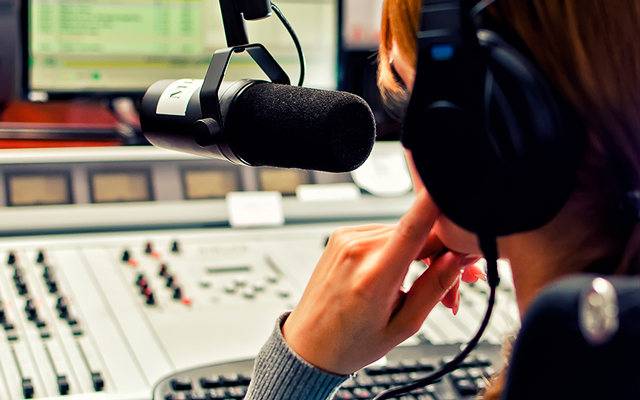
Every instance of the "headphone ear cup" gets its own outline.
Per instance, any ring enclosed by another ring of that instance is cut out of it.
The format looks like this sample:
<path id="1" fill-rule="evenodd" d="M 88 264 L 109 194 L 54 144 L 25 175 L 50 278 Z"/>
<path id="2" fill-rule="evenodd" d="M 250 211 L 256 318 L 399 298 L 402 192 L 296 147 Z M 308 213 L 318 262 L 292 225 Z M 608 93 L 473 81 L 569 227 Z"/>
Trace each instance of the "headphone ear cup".
<path id="1" fill-rule="evenodd" d="M 403 143 L 411 152 L 416 167 L 431 196 L 444 214 L 457 223 L 467 229 L 476 232 L 482 228 L 481 218 L 493 204 L 486 204 L 486 195 L 483 194 L 491 182 L 487 182 L 487 177 L 491 175 L 493 161 L 486 157 L 492 153 L 487 144 L 481 120 L 465 110 L 447 101 L 439 101 L 424 107 L 420 114 L 409 109 L 403 128 Z"/>
<path id="2" fill-rule="evenodd" d="M 497 160 L 498 171 L 494 171 L 496 178 L 502 180 L 496 189 L 494 202 L 502 205 L 496 219 L 502 223 L 501 232 L 511 233 L 538 228 L 552 219 L 562 208 L 574 186 L 577 167 L 583 149 L 582 142 L 585 136 L 583 123 L 561 95 L 553 89 L 534 63 L 495 32 L 481 29 L 478 33 L 479 42 L 485 52 L 487 69 L 485 83 L 485 111 L 486 133 Z"/>
<path id="3" fill-rule="evenodd" d="M 484 97 L 467 103 L 482 103 L 474 110 L 464 109 L 446 100 L 425 101 L 426 94 L 415 91 L 412 95 L 403 130 L 403 144 L 412 151 L 415 164 L 427 189 L 444 214 L 460 226 L 473 232 L 503 235 L 535 229 L 545 224 L 554 217 L 565 203 L 573 187 L 584 129 L 580 120 L 557 92 L 553 91 L 535 65 L 519 51 L 505 41 L 495 32 L 482 30 L 477 33 L 483 55 L 479 61 L 485 64 Z M 419 87 L 428 89 L 430 85 L 422 83 Z"/>

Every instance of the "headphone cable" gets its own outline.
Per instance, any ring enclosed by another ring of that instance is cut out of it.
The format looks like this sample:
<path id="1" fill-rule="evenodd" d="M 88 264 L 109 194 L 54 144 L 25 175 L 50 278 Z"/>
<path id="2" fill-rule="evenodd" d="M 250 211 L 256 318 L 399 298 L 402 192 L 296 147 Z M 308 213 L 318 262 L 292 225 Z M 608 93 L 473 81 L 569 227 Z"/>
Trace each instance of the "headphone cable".
<path id="1" fill-rule="evenodd" d="M 488 307 L 482 322 L 475 336 L 471 339 L 463 350 L 451 361 L 444 365 L 438 370 L 424 378 L 415 381 L 406 385 L 388 389 L 375 396 L 372 400 L 384 400 L 392 398 L 431 384 L 440 378 L 458 368 L 459 364 L 464 360 L 477 344 L 480 340 L 489 322 L 494 307 L 497 287 L 499 283 L 499 277 L 497 265 L 497 260 L 498 256 L 497 251 L 496 239 L 494 235 L 480 235 L 479 240 L 480 246 L 487 263 L 487 277 L 490 288 L 490 293 L 488 301 Z"/>

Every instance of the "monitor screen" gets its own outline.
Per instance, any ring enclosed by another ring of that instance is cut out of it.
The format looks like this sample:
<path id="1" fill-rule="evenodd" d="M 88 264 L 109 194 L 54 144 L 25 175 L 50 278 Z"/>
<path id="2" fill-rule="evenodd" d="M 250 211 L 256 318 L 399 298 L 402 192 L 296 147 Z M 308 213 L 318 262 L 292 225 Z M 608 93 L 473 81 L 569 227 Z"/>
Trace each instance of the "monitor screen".
<path id="1" fill-rule="evenodd" d="M 343 0 L 342 13 L 342 44 L 345 51 L 377 51 L 380 39 L 380 30 L 383 0 Z"/>
<path id="2" fill-rule="evenodd" d="M 376 140 L 396 140 L 400 137 L 401 123 L 390 116 L 386 110 L 376 84 L 378 59 L 377 53 L 380 42 L 380 29 L 382 13 L 383 0 L 341 0 L 341 15 L 339 29 L 340 42 L 339 49 L 339 76 L 338 89 L 350 92 L 358 95 L 365 99 L 371 107 L 376 121 L 377 129 Z"/>
<path id="3" fill-rule="evenodd" d="M 143 93 L 154 82 L 161 79 L 203 78 L 214 50 L 227 47 L 218 0 L 29 0 L 27 9 L 28 34 L 27 92 L 62 93 L 100 92 L 111 93 Z M 337 82 L 337 17 L 338 11 L 337 0 L 285 0 L 277 3 L 297 33 L 305 53 L 307 64 L 305 86 L 318 88 L 335 89 Z M 298 57 L 292 40 L 276 16 L 272 16 L 264 20 L 247 22 L 249 41 L 263 43 L 289 75 L 292 83 L 297 83 L 299 72 Z M 262 72 L 247 55 L 235 55 L 225 78 L 231 81 L 244 78 L 267 79 Z"/>

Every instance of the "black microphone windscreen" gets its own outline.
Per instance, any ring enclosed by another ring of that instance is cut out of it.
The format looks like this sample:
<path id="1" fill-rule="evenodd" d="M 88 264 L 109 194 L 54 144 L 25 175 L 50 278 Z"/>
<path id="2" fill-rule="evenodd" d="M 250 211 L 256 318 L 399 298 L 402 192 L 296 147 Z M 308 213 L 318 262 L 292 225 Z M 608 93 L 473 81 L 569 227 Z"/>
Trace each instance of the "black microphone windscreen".
<path id="1" fill-rule="evenodd" d="M 317 170 L 331 172 L 345 172 L 354 170 L 366 160 L 372 150 L 375 139 L 375 121 L 371 110 L 366 102 L 358 96 L 344 92 L 320 90 L 265 82 L 258 82 L 246 88 L 238 95 L 230 106 L 224 122 L 225 134 L 233 151 L 244 160 L 254 165 L 258 165 Z"/>

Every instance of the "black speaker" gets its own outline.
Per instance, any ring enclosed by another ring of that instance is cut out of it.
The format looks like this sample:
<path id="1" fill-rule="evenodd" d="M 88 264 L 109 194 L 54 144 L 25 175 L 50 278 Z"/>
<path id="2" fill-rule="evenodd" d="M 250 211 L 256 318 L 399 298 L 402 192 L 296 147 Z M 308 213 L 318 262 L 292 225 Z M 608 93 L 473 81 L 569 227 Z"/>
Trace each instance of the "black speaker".
<path id="1" fill-rule="evenodd" d="M 436 203 L 447 217 L 464 228 L 482 235 L 495 237 L 538 228 L 554 217 L 565 203 L 573 187 L 578 163 L 581 158 L 585 136 L 583 123 L 574 111 L 549 83 L 517 35 L 479 10 L 485 4 L 461 0 L 423 0 L 421 9 L 416 80 L 403 126 L 402 141 L 405 147 L 411 150 L 422 180 Z"/>

